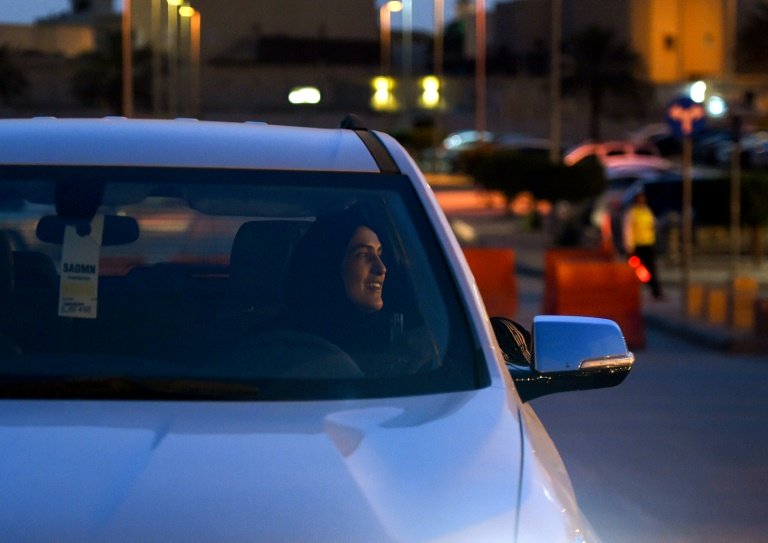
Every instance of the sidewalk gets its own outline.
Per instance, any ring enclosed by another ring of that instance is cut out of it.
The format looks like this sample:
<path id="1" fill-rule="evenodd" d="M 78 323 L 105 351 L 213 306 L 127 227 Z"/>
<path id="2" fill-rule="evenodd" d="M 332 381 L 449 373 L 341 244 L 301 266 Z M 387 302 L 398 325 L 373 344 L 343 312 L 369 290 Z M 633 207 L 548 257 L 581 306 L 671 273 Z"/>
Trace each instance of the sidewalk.
<path id="1" fill-rule="evenodd" d="M 662 259 L 659 263 L 659 273 L 664 291 L 665 301 L 655 301 L 646 288 L 643 292 L 643 308 L 646 324 L 659 327 L 691 340 L 723 350 L 743 352 L 757 350 L 758 344 L 755 329 L 734 329 L 727 323 L 719 325 L 709 323 L 705 317 L 691 317 L 686 315 L 682 289 L 682 273 L 679 267 L 670 265 Z M 700 256 L 694 255 L 690 275 L 690 285 L 700 285 L 726 287 L 732 279 L 728 256 Z M 756 279 L 760 285 L 759 298 L 768 298 L 768 264 L 757 266 L 745 257 L 739 263 L 739 275 Z"/>
<path id="2" fill-rule="evenodd" d="M 664 301 L 656 301 L 647 293 L 643 292 L 643 314 L 646 325 L 659 328 L 700 344 L 704 344 L 717 349 L 726 351 L 745 352 L 755 351 L 757 347 L 754 330 L 734 330 L 726 324 L 718 325 L 708 323 L 705 319 L 688 317 L 683 311 L 684 303 L 681 289 L 677 285 L 671 286 L 664 282 Z"/>

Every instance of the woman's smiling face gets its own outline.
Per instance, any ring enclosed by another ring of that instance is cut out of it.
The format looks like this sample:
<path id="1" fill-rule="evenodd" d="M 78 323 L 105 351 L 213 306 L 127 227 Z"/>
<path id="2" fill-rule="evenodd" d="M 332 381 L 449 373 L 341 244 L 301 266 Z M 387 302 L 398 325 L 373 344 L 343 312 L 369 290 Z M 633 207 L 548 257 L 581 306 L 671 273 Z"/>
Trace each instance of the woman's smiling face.
<path id="1" fill-rule="evenodd" d="M 380 310 L 383 306 L 382 290 L 387 268 L 381 260 L 382 248 L 378 235 L 369 228 L 362 226 L 357 228 L 347 246 L 342 265 L 342 275 L 345 291 L 349 299 L 362 310 L 370 312 Z"/>

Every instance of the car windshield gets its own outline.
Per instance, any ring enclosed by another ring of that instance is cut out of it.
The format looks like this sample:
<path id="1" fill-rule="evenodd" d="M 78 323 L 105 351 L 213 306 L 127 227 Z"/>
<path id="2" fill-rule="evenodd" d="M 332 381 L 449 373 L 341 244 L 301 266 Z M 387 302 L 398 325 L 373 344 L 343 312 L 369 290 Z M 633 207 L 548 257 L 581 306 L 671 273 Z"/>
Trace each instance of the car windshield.
<path id="1" fill-rule="evenodd" d="M 79 167 L 18 167 L 0 168 L 0 393 L 3 397 L 276 400 L 367 398 L 469 390 L 487 385 L 488 377 L 474 355 L 478 350 L 449 269 L 430 224 L 407 177 L 381 174 L 282 172 L 211 169 Z"/>

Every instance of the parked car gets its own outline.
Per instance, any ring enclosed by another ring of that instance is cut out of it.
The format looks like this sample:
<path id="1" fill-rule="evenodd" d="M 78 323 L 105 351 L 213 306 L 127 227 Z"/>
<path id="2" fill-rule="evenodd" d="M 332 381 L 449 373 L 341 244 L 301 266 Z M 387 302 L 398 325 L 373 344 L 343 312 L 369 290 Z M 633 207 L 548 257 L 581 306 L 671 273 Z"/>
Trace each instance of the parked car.
<path id="1" fill-rule="evenodd" d="M 726 167 L 730 166 L 733 151 L 734 139 L 732 129 L 715 126 L 711 126 L 703 129 L 692 137 L 692 161 L 698 165 L 706 167 Z M 675 159 L 679 162 L 682 152 L 682 142 L 681 138 L 673 134 L 669 126 L 665 124 L 654 124 L 637 131 L 631 135 L 633 141 L 645 144 L 650 143 L 658 149 L 662 156 Z M 741 166 L 749 168 L 768 168 L 768 132 L 762 131 L 748 131 L 740 138 L 741 150 Z"/>
<path id="2" fill-rule="evenodd" d="M 566 152 L 563 159 L 566 165 L 575 165 L 582 161 L 590 159 L 597 160 L 605 167 L 621 165 L 628 165 L 658 168 L 667 168 L 671 163 L 661 156 L 658 149 L 651 142 L 621 141 L 617 140 L 604 142 L 588 142 L 575 146 Z"/>
<path id="3" fill-rule="evenodd" d="M 622 193 L 621 202 L 621 208 L 629 207 L 638 192 L 645 192 L 648 199 L 648 204 L 657 216 L 673 213 L 678 214 L 682 213 L 682 197 L 684 173 L 678 168 L 674 168 L 658 176 L 639 178 Z M 708 210 L 721 210 L 722 214 L 726 216 L 728 207 L 723 203 L 729 201 L 728 185 L 722 182 L 727 175 L 717 168 L 694 167 L 690 173 L 693 186 L 692 195 L 692 202 L 695 214 L 698 220 L 706 221 L 713 217 Z M 702 212 L 697 213 L 697 209 Z"/>
<path id="4" fill-rule="evenodd" d="M 443 140 L 442 147 L 438 151 L 438 157 L 445 162 L 448 171 L 455 171 L 460 168 L 460 158 L 463 153 L 481 148 L 497 151 L 503 150 L 516 152 L 527 155 L 548 158 L 550 151 L 550 143 L 548 139 L 535 137 L 525 134 L 514 133 L 498 134 L 486 131 L 480 139 L 480 133 L 474 130 L 453 132 Z"/>
<path id="5" fill-rule="evenodd" d="M 478 148 L 478 147 L 491 145 L 495 142 L 496 136 L 493 132 L 487 131 L 482 132 L 475 130 L 461 130 L 449 134 L 443 140 L 441 144 L 435 151 L 437 160 L 442 164 L 439 169 L 445 170 L 449 172 L 456 172 L 458 167 L 458 161 L 461 154 Z"/>
<path id="6" fill-rule="evenodd" d="M 519 134 L 514 133 L 510 134 L 505 134 L 498 137 L 495 143 L 497 147 L 516 151 L 524 154 L 549 158 L 551 144 L 550 140 L 546 138 L 540 138 L 531 136 L 524 134 Z M 557 152 L 562 156 L 562 148 Z"/>
<path id="7" fill-rule="evenodd" d="M 743 168 L 760 168 L 765 169 L 768 165 L 768 131 L 757 131 L 745 134 L 739 139 L 740 151 L 740 163 Z M 731 163 L 734 150 L 735 143 L 732 138 L 722 141 L 715 151 L 715 162 L 718 166 L 729 167 Z"/>
<path id="8" fill-rule="evenodd" d="M 109 119 L 0 120 L 0 481 L 0 532 L 6 541 L 445 541 L 592 542 L 598 539 L 580 511 L 564 465 L 528 401 L 549 393 L 612 386 L 624 380 L 634 360 L 614 322 L 584 317 L 537 316 L 531 339 L 512 320 L 488 317 L 463 254 L 421 172 L 395 139 L 348 120 L 338 129 L 313 129 L 250 123 Z"/>

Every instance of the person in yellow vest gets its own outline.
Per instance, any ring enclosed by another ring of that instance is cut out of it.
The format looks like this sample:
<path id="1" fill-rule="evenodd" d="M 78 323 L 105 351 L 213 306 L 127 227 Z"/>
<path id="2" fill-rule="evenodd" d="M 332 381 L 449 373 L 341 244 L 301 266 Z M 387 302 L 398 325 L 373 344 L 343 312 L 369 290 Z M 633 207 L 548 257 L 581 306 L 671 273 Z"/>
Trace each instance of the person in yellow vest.
<path id="1" fill-rule="evenodd" d="M 642 191 L 635 196 L 633 204 L 625 213 L 623 225 L 623 235 L 624 249 L 629 256 L 636 256 L 647 270 L 650 276 L 648 282 L 654 298 L 658 299 L 662 298 L 662 292 L 656 269 L 656 222 L 653 212 L 647 204 L 646 195 Z"/>

